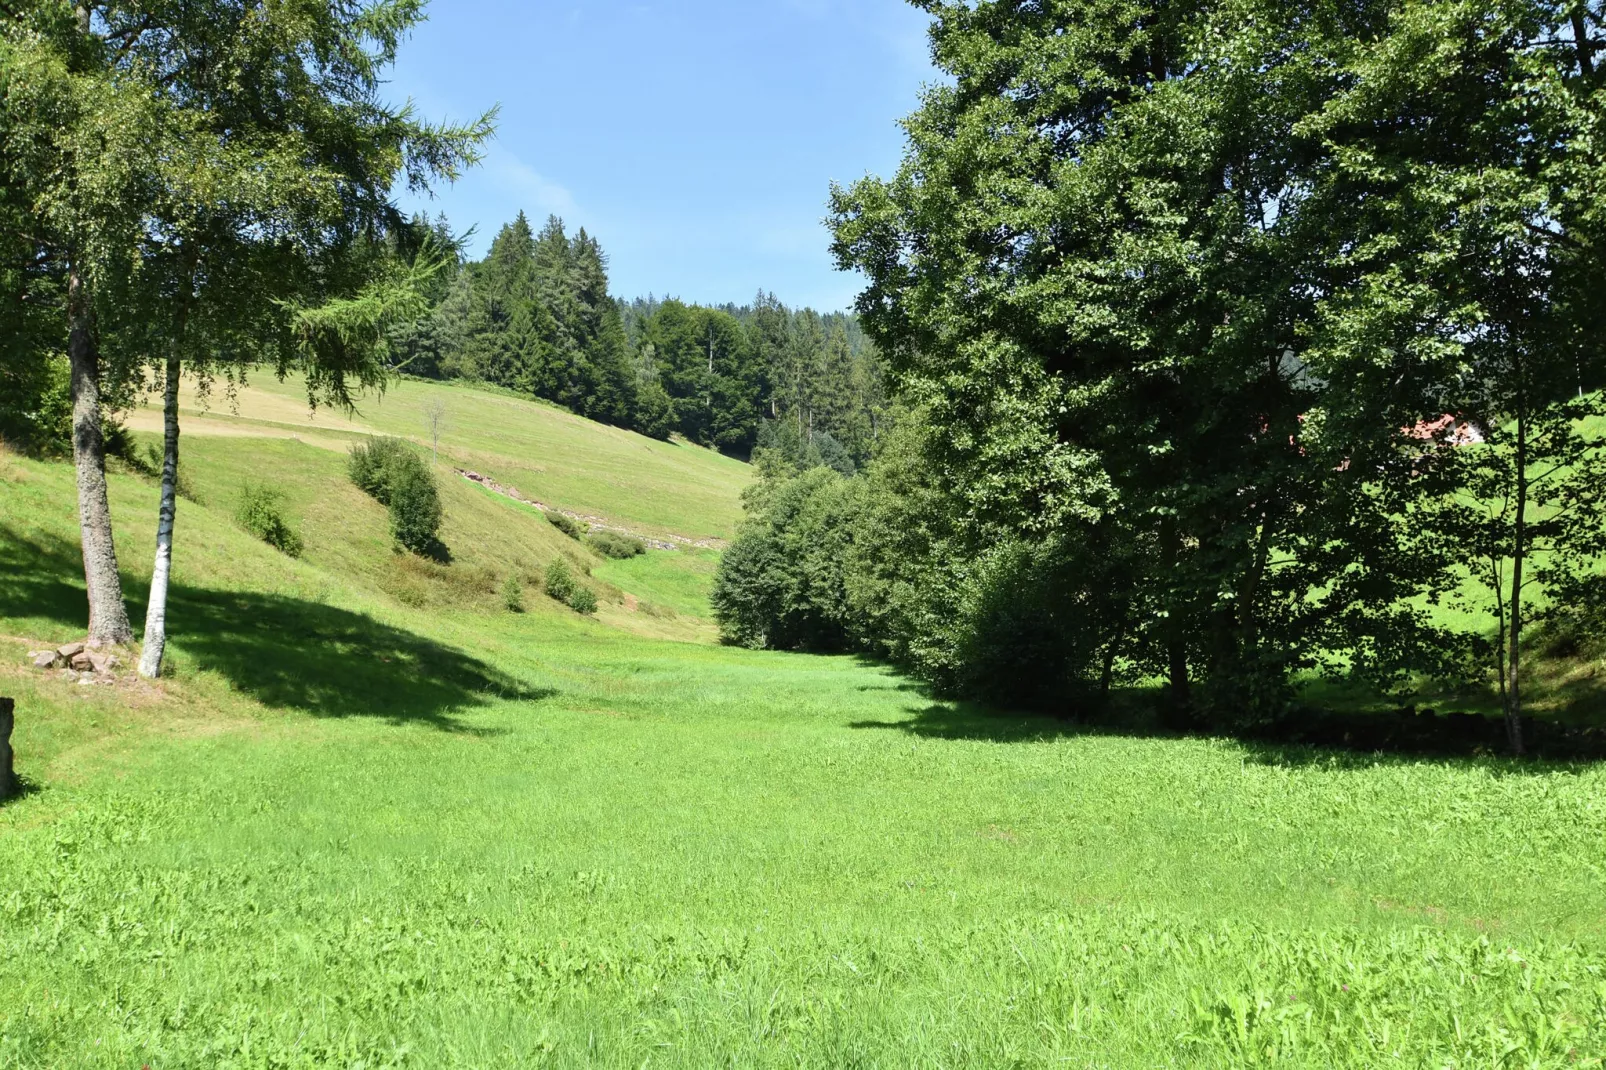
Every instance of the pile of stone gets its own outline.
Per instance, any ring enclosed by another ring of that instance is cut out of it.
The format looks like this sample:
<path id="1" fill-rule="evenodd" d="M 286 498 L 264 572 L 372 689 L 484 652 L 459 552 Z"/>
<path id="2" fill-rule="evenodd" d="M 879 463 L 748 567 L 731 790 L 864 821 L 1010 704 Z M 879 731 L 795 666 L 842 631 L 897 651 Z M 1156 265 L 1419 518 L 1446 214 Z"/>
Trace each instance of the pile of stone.
<path id="1" fill-rule="evenodd" d="M 51 650 L 30 652 L 29 659 L 35 668 L 43 671 L 61 668 L 66 670 L 69 676 L 82 682 L 93 682 L 97 678 L 109 680 L 121 665 L 121 661 L 116 655 L 89 649 L 85 642 L 76 642 Z"/>

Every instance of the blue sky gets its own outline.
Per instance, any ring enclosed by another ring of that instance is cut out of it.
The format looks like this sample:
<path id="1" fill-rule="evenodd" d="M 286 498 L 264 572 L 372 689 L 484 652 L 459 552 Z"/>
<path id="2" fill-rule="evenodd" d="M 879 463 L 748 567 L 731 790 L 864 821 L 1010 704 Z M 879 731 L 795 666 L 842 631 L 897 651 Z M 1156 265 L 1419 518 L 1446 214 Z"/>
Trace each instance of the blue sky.
<path id="1" fill-rule="evenodd" d="M 582 4 L 523 0 L 433 0 L 429 22 L 404 46 L 391 88 L 394 97 L 412 97 L 426 119 L 465 119 L 499 102 L 499 133 L 482 166 L 423 206 L 432 214 L 443 209 L 458 230 L 478 224 L 476 253 L 522 208 L 538 223 L 552 212 L 596 235 L 609 255 L 614 293 L 627 298 L 652 292 L 698 302 L 748 301 L 761 286 L 793 305 L 846 309 L 858 288 L 857 278 L 834 271 L 823 225 L 830 182 L 894 171 L 904 144 L 897 121 L 916 108 L 920 86 L 937 78 L 926 49 L 926 16 L 901 0 L 689 0 L 649 3 L 596 0 Z"/>

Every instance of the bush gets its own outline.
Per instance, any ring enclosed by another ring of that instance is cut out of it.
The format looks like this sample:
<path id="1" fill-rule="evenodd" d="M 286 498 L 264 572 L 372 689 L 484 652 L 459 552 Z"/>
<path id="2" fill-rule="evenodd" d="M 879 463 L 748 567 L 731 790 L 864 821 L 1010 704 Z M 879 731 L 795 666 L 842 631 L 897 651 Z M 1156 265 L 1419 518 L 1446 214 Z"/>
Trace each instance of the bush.
<path id="1" fill-rule="evenodd" d="M 525 609 L 523 584 L 517 575 L 509 575 L 502 586 L 501 592 L 503 603 L 506 609 L 514 613 L 522 613 Z"/>
<path id="2" fill-rule="evenodd" d="M 588 541 L 592 548 L 604 556 L 614 559 L 623 560 L 647 554 L 647 545 L 640 539 L 616 532 L 600 531 L 591 535 Z"/>
<path id="3" fill-rule="evenodd" d="M 353 447 L 348 464 L 348 471 L 354 484 L 387 507 L 391 503 L 393 472 L 414 465 L 422 467 L 422 463 L 403 440 L 395 438 L 378 438 Z"/>
<path id="4" fill-rule="evenodd" d="M 242 489 L 241 501 L 236 513 L 236 520 L 245 529 L 269 545 L 291 557 L 300 557 L 304 547 L 300 535 L 289 525 L 282 513 L 283 493 L 268 486 L 246 483 Z"/>
<path id="5" fill-rule="evenodd" d="M 855 647 L 860 629 L 852 613 L 847 587 L 847 569 L 853 544 L 853 531 L 864 509 L 864 481 L 847 479 L 830 468 L 816 468 L 792 480 L 764 485 L 748 501 L 749 517 L 718 567 L 711 601 L 726 641 L 750 647 L 840 653 Z"/>
<path id="6" fill-rule="evenodd" d="M 393 537 L 401 548 L 423 556 L 444 560 L 448 553 L 438 538 L 442 515 L 438 488 L 433 475 L 423 460 L 402 439 L 380 438 L 354 447 L 350 455 L 349 474 L 354 484 L 389 508 Z"/>
<path id="7" fill-rule="evenodd" d="M 576 585 L 568 565 L 563 560 L 556 560 L 548 567 L 545 578 L 545 590 L 548 595 L 558 601 L 567 604 L 573 596 Z"/>
<path id="8" fill-rule="evenodd" d="M 393 536 L 401 547 L 422 556 L 441 558 L 445 554 L 438 537 L 442 514 L 438 491 L 433 476 L 414 456 L 415 466 L 397 466 L 391 473 L 391 499 L 389 505 Z"/>
<path id="9" fill-rule="evenodd" d="M 547 594 L 554 599 L 567 605 L 576 611 L 586 615 L 594 614 L 598 607 L 598 600 L 593 592 L 576 581 L 566 562 L 557 559 L 548 567 L 545 579 L 545 589 Z"/>
<path id="10" fill-rule="evenodd" d="M 26 349 L 10 350 L 0 347 L 0 438 L 45 456 L 68 456 L 72 450 L 72 408 L 69 363 L 62 355 L 40 356 Z"/>
<path id="11" fill-rule="evenodd" d="M 580 541 L 584 538 L 585 529 L 579 522 L 568 516 L 553 510 L 547 510 L 544 514 L 552 525 L 572 539 Z"/>

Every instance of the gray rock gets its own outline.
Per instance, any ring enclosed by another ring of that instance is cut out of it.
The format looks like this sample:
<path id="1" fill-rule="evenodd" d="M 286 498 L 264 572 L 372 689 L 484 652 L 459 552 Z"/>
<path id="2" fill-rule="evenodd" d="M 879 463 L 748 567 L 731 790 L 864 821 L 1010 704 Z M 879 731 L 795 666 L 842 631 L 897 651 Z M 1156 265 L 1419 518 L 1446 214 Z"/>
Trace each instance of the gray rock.
<path id="1" fill-rule="evenodd" d="M 82 673 L 95 671 L 95 666 L 91 656 L 86 653 L 80 652 L 70 658 L 69 664 L 71 668 Z"/>
<path id="2" fill-rule="evenodd" d="M 47 670 L 55 668 L 60 658 L 55 651 L 43 651 L 31 656 L 33 665 L 36 669 Z"/>
<path id="3" fill-rule="evenodd" d="M 83 642 L 77 642 L 60 647 L 56 652 L 63 661 L 70 662 L 85 651 L 87 645 Z"/>

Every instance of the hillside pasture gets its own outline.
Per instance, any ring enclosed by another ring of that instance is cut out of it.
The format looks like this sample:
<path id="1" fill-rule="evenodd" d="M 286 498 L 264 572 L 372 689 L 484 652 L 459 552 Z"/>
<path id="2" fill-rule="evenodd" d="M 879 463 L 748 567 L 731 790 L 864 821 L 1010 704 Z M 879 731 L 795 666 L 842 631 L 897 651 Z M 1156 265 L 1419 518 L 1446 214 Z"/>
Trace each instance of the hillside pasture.
<path id="1" fill-rule="evenodd" d="M 307 538 L 306 557 L 290 561 L 231 523 L 229 492 L 250 462 L 223 437 L 195 440 L 186 456 L 201 505 L 183 504 L 170 679 L 87 687 L 22 667 L 26 649 L 82 634 L 70 468 L 8 458 L 0 475 L 0 688 L 17 696 L 24 796 L 0 808 L 0 1065 L 26 1067 L 1019 1065 L 1598 1066 L 1606 1049 L 1606 769 L 1596 765 L 1401 758 L 1107 732 L 944 703 L 873 664 L 666 641 L 579 616 L 536 595 L 519 615 L 456 576 L 584 550 L 517 506 L 465 484 L 448 492 L 448 575 L 412 574 L 385 541 L 382 513 L 342 480 L 338 453 L 285 441 L 265 456 Z M 697 556 L 666 553 L 593 567 L 595 582 L 654 595 L 678 614 L 694 609 Z M 112 487 L 131 591 L 142 591 L 154 488 L 124 475 Z M 513 531 L 494 552 L 472 544 L 489 530 Z"/>

